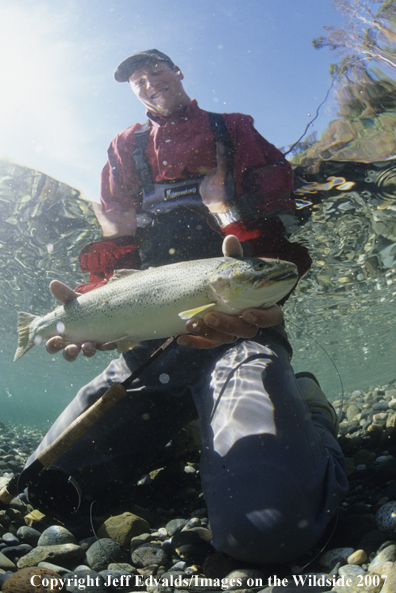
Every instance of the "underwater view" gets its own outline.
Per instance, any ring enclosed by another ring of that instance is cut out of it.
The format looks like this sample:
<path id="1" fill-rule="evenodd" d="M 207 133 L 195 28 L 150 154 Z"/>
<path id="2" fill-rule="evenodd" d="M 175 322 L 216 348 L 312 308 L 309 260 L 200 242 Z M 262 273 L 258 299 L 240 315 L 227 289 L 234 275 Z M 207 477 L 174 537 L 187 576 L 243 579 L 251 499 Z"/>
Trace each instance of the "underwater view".
<path id="1" fill-rule="evenodd" d="M 201 11 L 193 2 L 171 2 L 165 15 L 160 0 L 154 0 L 151 12 L 143 1 L 70 2 L 63 7 L 45 2 L 17 2 L 0 8 L 0 17 L 15 29 L 19 23 L 25 41 L 16 47 L 12 76 L 27 62 L 25 101 L 5 97 L 1 119 L 5 144 L 0 144 L 0 487 L 38 458 L 30 457 L 55 421 L 52 435 L 42 444 L 42 451 L 85 407 L 72 403 L 76 393 L 93 380 L 86 397 L 90 404 L 107 386 L 125 380 L 166 338 L 127 352 L 120 367 L 109 367 L 106 385 L 94 379 L 118 356 L 116 349 L 67 362 L 61 353 L 46 353 L 43 337 L 19 360 L 13 361 L 27 330 L 17 330 L 19 313 L 43 316 L 59 305 L 48 287 L 53 279 L 73 289 L 91 281 L 80 267 L 81 253 L 113 236 L 102 217 L 121 212 L 120 226 L 129 224 L 131 208 L 122 196 L 128 191 L 135 205 L 132 231 L 118 235 L 118 246 L 130 248 L 125 238 L 135 234 L 141 264 L 119 267 L 148 267 L 198 258 L 221 257 L 222 234 L 236 234 L 243 245 L 255 245 L 238 215 L 226 220 L 229 211 L 201 198 L 208 210 L 187 201 L 179 206 L 181 218 L 169 228 L 170 209 L 161 211 L 142 180 L 138 199 L 131 180 L 140 162 L 129 140 L 106 152 L 113 137 L 136 122 L 146 122 L 145 109 L 164 120 L 177 112 L 173 104 L 166 112 L 169 88 L 184 109 L 196 97 L 200 110 L 250 115 L 254 119 L 255 133 L 276 146 L 271 166 L 291 164 L 293 209 L 265 210 L 257 195 L 262 173 L 270 170 L 259 164 L 249 182 L 246 164 L 242 174 L 234 173 L 234 192 L 244 184 L 253 197 L 242 212 L 248 221 L 252 207 L 266 220 L 281 219 L 292 256 L 294 243 L 307 251 L 313 262 L 282 306 L 286 331 L 293 353 L 291 365 L 295 375 L 315 380 L 331 405 L 331 431 L 315 417 L 324 415 L 306 401 L 318 433 L 333 433 L 325 479 L 328 490 L 320 495 L 319 477 L 323 462 L 305 459 L 301 437 L 296 439 L 293 465 L 308 488 L 300 493 L 308 509 L 322 504 L 331 519 L 318 524 L 315 538 L 308 529 L 301 542 L 295 530 L 286 530 L 285 540 L 295 540 L 302 554 L 289 553 L 277 526 L 280 515 L 272 498 L 265 509 L 246 512 L 251 525 L 271 526 L 274 552 L 260 551 L 252 535 L 240 553 L 237 530 L 210 540 L 230 502 L 211 502 L 208 466 L 239 462 L 242 448 L 234 444 L 257 436 L 266 410 L 258 399 L 253 370 L 243 390 L 252 390 L 251 408 L 239 412 L 233 398 L 240 388 L 236 377 L 231 396 L 221 374 L 209 384 L 219 394 L 210 416 L 210 430 L 204 427 L 206 404 L 199 400 L 210 349 L 184 349 L 187 353 L 173 357 L 174 344 L 127 389 L 134 389 L 142 420 L 152 421 L 138 394 L 153 386 L 153 405 L 158 405 L 158 421 L 142 436 L 136 428 L 136 450 L 124 434 L 131 411 L 126 406 L 116 445 L 116 404 L 100 418 L 97 432 L 84 434 L 75 455 L 79 460 L 75 486 L 72 456 L 59 466 L 68 478 L 59 482 L 59 492 L 64 489 L 67 505 L 56 493 L 48 506 L 34 477 L 30 497 L 20 485 L 9 511 L 0 507 L 0 591 L 36 591 L 43 572 L 70 579 L 41 591 L 257 590 L 274 593 L 287 588 L 316 593 L 317 591 L 387 593 L 396 591 L 396 2 L 389 0 L 202 2 Z M 227 158 L 227 175 L 242 153 L 251 159 L 248 145 L 237 148 L 239 129 L 233 119 L 223 118 L 230 132 L 216 137 L 216 162 L 188 171 L 183 148 L 163 152 L 159 134 L 155 141 L 156 176 L 151 171 L 151 183 L 159 187 L 162 167 L 172 189 L 181 177 L 204 184 L 221 170 L 221 158 Z M 269 385 L 282 394 L 290 386 L 287 370 L 272 379 L 268 367 L 268 343 L 258 338 L 258 349 L 246 346 L 246 360 L 262 358 Z M 299 507 L 300 487 L 295 477 L 290 477 L 289 524 L 297 517 L 300 534 L 312 512 Z M 274 428 L 268 430 L 276 439 L 298 432 L 277 423 L 286 412 L 272 404 Z M 66 551 L 24 559 L 36 550 L 57 544 L 75 545 L 76 556 L 66 556 Z M 251 500 L 246 471 L 236 469 L 236 500 Z M 195 399 L 202 431 L 194 423 L 197 419 L 178 394 L 182 383 Z M 106 450 L 99 463 L 84 464 L 85 455 L 94 457 L 97 435 L 103 433 Z M 266 478 L 280 490 L 275 460 L 268 477 L 258 464 L 257 492 Z M 187 320 L 210 307 L 210 304 L 185 306 Z M 136 456 L 136 469 L 124 475 L 117 470 Z M 174 256 L 173 242 L 185 242 L 184 256 Z M 162 86 L 148 81 L 158 63 Z M 109 520 L 124 517 L 128 534 Z M 178 536 L 195 529 L 199 543 Z M 316 439 L 307 431 L 306 444 L 314 452 Z M 28 550 L 7 552 L 9 546 L 30 545 Z M 36 25 L 43 38 L 43 46 L 31 34 Z M 92 480 L 94 493 L 84 494 L 85 481 Z M 145 524 L 129 526 L 131 513 Z M 226 436 L 227 418 L 238 420 Z M 223 460 L 208 461 L 205 448 Z M 223 396 L 222 418 L 213 421 Z M 128 327 L 117 342 L 132 339 Z M 105 558 L 91 554 L 96 542 Z M 173 158 L 182 174 L 170 173 Z M 102 174 L 102 210 L 100 208 L 99 178 Z M 153 443 L 162 443 L 162 453 L 155 452 Z M 56 325 L 58 335 L 65 330 L 63 322 Z M 248 255 L 261 257 L 255 246 Z M 54 46 L 53 64 L 47 50 Z M 241 425 L 254 426 L 250 435 Z M 92 507 L 98 492 L 98 510 Z"/>

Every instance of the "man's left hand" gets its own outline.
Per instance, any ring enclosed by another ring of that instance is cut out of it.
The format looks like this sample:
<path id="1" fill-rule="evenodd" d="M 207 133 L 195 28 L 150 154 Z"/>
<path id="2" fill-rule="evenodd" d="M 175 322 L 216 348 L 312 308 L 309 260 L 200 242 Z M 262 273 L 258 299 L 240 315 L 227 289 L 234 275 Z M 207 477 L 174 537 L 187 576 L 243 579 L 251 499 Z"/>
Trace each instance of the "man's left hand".
<path id="1" fill-rule="evenodd" d="M 208 313 L 203 320 L 199 319 L 192 319 L 186 322 L 186 330 L 191 333 L 179 336 L 177 342 L 180 345 L 198 349 L 208 349 L 226 343 L 231 343 L 238 338 L 254 338 L 259 328 L 269 327 L 280 324 L 283 319 L 283 313 L 278 305 L 274 305 L 266 309 L 248 309 L 244 311 L 240 317 L 215 312 Z M 226 257 L 243 257 L 243 251 L 237 237 L 231 235 L 226 237 L 223 243 L 223 252 Z"/>

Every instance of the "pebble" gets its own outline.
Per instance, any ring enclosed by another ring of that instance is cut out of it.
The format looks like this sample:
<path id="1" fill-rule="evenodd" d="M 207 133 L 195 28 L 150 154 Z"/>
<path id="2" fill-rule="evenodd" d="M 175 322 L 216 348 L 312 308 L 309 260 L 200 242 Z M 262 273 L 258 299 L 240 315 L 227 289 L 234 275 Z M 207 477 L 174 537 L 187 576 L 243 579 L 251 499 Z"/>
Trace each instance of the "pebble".
<path id="1" fill-rule="evenodd" d="M 98 571 L 106 569 L 110 562 L 127 562 L 129 558 L 127 553 L 122 548 L 120 544 L 109 538 L 100 538 L 87 550 L 86 555 L 87 561 L 91 569 Z"/>
<path id="2" fill-rule="evenodd" d="M 248 578 L 262 579 L 262 587 L 254 591 L 273 593 L 274 587 L 268 587 L 268 576 L 275 574 L 291 575 L 290 565 L 271 567 L 247 567 L 237 560 L 213 552 L 209 542 L 211 538 L 206 509 L 200 497 L 199 478 L 195 472 L 185 473 L 182 467 L 183 480 L 189 480 L 188 485 L 169 492 L 169 505 L 156 477 L 150 478 L 150 485 L 140 487 L 156 494 L 155 500 L 148 497 L 142 510 L 132 503 L 102 522 L 97 529 L 97 535 L 77 542 L 71 530 L 53 524 L 34 510 L 22 495 L 15 498 L 6 510 L 0 512 L 0 589 L 8 593 L 25 593 L 24 589 L 17 589 L 11 579 L 18 578 L 18 588 L 22 582 L 21 577 L 29 570 L 46 570 L 65 577 L 85 579 L 85 592 L 135 591 L 136 587 L 122 588 L 116 585 L 121 576 L 158 578 L 162 576 L 204 575 L 208 578 L 241 578 L 241 584 L 229 587 L 229 592 L 254 592 L 248 585 Z M 332 593 L 392 593 L 396 592 L 396 430 L 392 423 L 396 417 L 396 382 L 373 389 L 355 391 L 346 403 L 339 401 L 336 405 L 340 412 L 340 430 L 339 443 L 347 459 L 350 487 L 350 493 L 340 506 L 338 519 L 332 538 L 318 558 L 319 549 L 314 550 L 309 558 L 309 574 L 324 575 L 334 569 L 334 575 L 352 579 L 349 588 L 334 585 Z M 25 444 L 20 432 L 17 442 L 12 436 L 3 444 L 1 435 L 5 432 L 0 426 L 0 486 L 13 474 L 40 439 L 41 435 Z M 173 592 L 180 587 L 165 587 L 147 584 L 143 590 L 159 593 Z M 372 578 L 379 574 L 388 576 L 386 583 L 374 588 Z M 296 589 L 316 593 L 324 588 L 310 586 Z M 67 593 L 81 591 L 77 584 L 67 586 Z M 195 502 L 186 513 L 185 506 L 189 495 Z M 198 469 L 197 460 L 185 461 L 188 467 Z M 96 578 L 94 587 L 86 585 L 88 576 Z M 132 531 L 133 517 L 139 528 L 138 532 Z M 366 575 L 366 586 L 357 586 Z M 172 482 L 172 477 L 166 487 L 168 492 Z M 292 581 L 287 589 L 293 592 Z M 219 585 L 215 591 L 226 590 Z M 74 557 L 69 552 L 79 550 Z M 30 564 L 22 569 L 24 561 Z M 298 560 L 295 564 L 306 565 Z M 41 593 L 37 586 L 34 591 Z"/>
<path id="3" fill-rule="evenodd" d="M 378 530 L 386 532 L 391 534 L 395 532 L 396 526 L 396 500 L 385 504 L 379 508 L 375 516 L 376 525 Z"/>
<path id="4" fill-rule="evenodd" d="M 340 548 L 334 549 L 329 550 L 322 555 L 319 560 L 319 564 L 324 567 L 331 569 L 340 561 L 347 561 L 348 557 L 354 552 L 354 549 L 349 547 L 344 548 Z"/>
<path id="5" fill-rule="evenodd" d="M 97 532 L 98 538 L 110 538 L 120 544 L 123 548 L 128 549 L 132 538 L 147 532 L 150 526 L 148 522 L 135 514 L 128 512 L 126 512 L 120 515 L 113 516 L 106 520 Z"/>
<path id="6" fill-rule="evenodd" d="M 44 530 L 42 534 L 41 534 L 37 543 L 38 546 L 47 546 L 69 544 L 73 544 L 77 545 L 77 541 L 73 534 L 62 526 L 54 525 Z"/>

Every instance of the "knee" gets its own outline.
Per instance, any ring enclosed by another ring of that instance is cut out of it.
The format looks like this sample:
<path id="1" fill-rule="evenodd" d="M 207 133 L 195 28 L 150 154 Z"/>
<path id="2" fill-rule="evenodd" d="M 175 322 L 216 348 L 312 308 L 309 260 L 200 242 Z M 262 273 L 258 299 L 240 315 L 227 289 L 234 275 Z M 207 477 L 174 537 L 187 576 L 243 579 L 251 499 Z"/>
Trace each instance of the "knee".
<path id="1" fill-rule="evenodd" d="M 241 512 L 241 509 L 228 510 L 226 514 L 209 515 L 213 538 L 212 543 L 216 550 L 242 561 L 252 563 L 258 563 L 273 564 L 293 561 L 311 548 L 318 540 L 322 534 L 322 530 L 318 530 L 315 519 L 308 509 L 289 508 L 283 509 L 278 505 L 277 507 Z"/>

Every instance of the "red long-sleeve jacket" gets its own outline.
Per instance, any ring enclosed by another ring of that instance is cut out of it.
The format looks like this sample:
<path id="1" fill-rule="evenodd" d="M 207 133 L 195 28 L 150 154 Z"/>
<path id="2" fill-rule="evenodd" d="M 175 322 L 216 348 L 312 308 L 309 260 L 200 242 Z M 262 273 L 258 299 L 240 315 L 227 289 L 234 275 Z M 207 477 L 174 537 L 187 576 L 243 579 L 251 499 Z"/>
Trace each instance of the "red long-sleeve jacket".
<path id="1" fill-rule="evenodd" d="M 223 115 L 233 148 L 233 174 L 235 185 L 234 203 L 248 202 L 255 215 L 231 224 L 221 229 L 224 235 L 234 234 L 241 240 L 245 255 L 278 258 L 294 262 L 298 267 L 300 276 L 309 269 L 311 262 L 307 249 L 299 244 L 287 241 L 283 225 L 277 214 L 295 209 L 295 203 L 292 198 L 293 182 L 292 170 L 280 151 L 262 137 L 254 127 L 251 116 L 235 113 Z M 208 113 L 198 107 L 193 99 L 190 104 L 166 119 L 148 111 L 152 126 L 145 152 L 149 163 L 153 181 L 158 183 L 199 177 L 216 168 L 216 144 L 214 135 L 210 127 Z M 101 199 L 104 210 L 141 210 L 142 200 L 141 182 L 136 172 L 132 154 L 135 144 L 134 132 L 140 128 L 140 124 L 135 124 L 116 136 L 108 148 L 108 159 L 102 171 L 101 188 Z M 132 237 L 123 237 L 118 239 L 91 244 L 84 249 L 80 257 L 81 269 L 91 272 L 91 284 L 79 288 L 85 292 L 110 277 L 114 269 L 139 266 L 138 246 Z"/>

